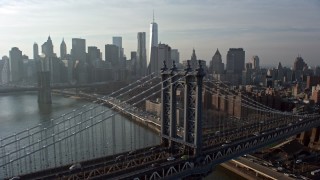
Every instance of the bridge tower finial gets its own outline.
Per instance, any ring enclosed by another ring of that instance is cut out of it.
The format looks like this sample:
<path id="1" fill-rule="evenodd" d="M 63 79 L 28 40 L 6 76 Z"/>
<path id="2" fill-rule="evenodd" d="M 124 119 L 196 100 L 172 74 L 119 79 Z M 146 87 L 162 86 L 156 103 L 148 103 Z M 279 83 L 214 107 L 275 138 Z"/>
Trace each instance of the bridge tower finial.
<path id="1" fill-rule="evenodd" d="M 165 59 L 163 62 L 163 67 L 161 68 L 161 72 L 163 72 L 167 70 L 168 70 Z"/>
<path id="2" fill-rule="evenodd" d="M 177 67 L 176 66 L 175 61 L 173 61 L 172 68 L 170 69 L 172 73 L 175 71 L 177 71 Z"/>

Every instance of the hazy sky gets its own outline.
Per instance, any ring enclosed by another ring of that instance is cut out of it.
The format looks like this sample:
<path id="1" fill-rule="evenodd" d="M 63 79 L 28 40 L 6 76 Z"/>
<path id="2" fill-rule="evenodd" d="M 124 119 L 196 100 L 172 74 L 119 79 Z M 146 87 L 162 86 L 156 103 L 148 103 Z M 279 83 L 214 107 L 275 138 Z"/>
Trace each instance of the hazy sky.
<path id="1" fill-rule="evenodd" d="M 32 47 L 34 42 L 38 43 L 39 47 L 47 40 L 49 33 L 54 44 L 54 50 L 59 57 L 60 43 L 64 37 L 69 53 L 71 48 L 71 38 L 86 38 L 86 46 L 97 46 L 104 53 L 104 44 L 112 44 L 112 36 L 122 36 L 125 53 L 130 59 L 130 51 L 136 51 L 137 45 L 137 32 L 147 32 L 147 47 L 149 43 L 149 26 L 152 19 L 152 10 L 155 9 L 155 20 L 158 24 L 159 41 L 168 44 L 173 48 L 178 49 L 180 53 L 180 60 L 189 59 L 192 53 L 192 49 L 195 48 L 198 59 L 210 60 L 218 47 L 225 63 L 227 50 L 232 47 L 242 47 L 246 52 L 246 62 L 254 55 L 258 55 L 262 65 L 276 65 L 280 60 L 285 65 L 292 65 L 296 56 L 300 54 L 309 65 L 320 65 L 320 0 L 270 0 L 266 1 L 258 0 L 222 0 L 218 1 L 202 0 L 157 0 L 153 1 L 145 0 L 56 0 L 52 1 L 46 0 L 0 0 L 0 56 L 8 55 L 11 47 L 18 47 L 32 59 Z"/>

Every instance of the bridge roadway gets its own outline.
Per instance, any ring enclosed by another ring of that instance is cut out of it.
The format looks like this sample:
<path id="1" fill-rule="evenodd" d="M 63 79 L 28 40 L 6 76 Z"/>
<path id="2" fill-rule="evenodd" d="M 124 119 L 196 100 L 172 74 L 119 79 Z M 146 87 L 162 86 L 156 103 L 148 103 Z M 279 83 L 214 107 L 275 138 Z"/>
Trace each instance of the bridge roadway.
<path id="1" fill-rule="evenodd" d="M 292 180 L 294 179 L 287 176 L 286 176 L 282 173 L 272 170 L 269 168 L 252 162 L 245 158 L 241 157 L 240 157 L 236 159 L 233 159 L 227 163 L 232 166 L 237 166 L 235 167 L 235 171 L 240 170 L 236 168 L 238 167 L 241 167 L 247 169 L 247 171 L 250 170 L 254 172 L 255 174 L 255 176 L 265 177 L 269 179 L 276 180 Z M 257 178 L 253 178 L 251 179 L 255 179 Z"/>
<path id="2" fill-rule="evenodd" d="M 74 164 L 67 165 L 56 168 L 48 169 L 32 173 L 18 176 L 22 179 L 53 179 L 55 178 L 64 179 L 73 174 L 78 174 L 83 172 L 86 177 L 91 178 L 97 174 L 95 173 L 85 173 L 88 172 L 94 172 L 91 170 L 96 170 L 100 168 L 106 169 L 108 167 L 109 172 L 112 177 L 112 173 L 118 169 L 120 165 L 123 166 L 127 162 L 131 162 L 135 159 L 136 163 L 145 164 L 151 164 L 149 163 L 155 160 L 147 157 L 156 157 L 156 158 L 165 156 L 166 157 L 169 155 L 165 154 L 167 148 L 158 145 L 158 146 L 147 147 L 133 151 L 121 153 L 109 156 L 94 159 L 81 162 L 81 168 L 76 169 L 71 171 L 69 168 Z M 141 161 L 137 161 L 138 158 Z M 126 167 L 129 168 L 131 167 Z"/>
<path id="3" fill-rule="evenodd" d="M 141 179 L 156 177 L 171 179 L 179 178 L 194 174 L 205 174 L 209 172 L 213 169 L 214 165 L 216 165 L 231 159 L 247 153 L 272 143 L 301 132 L 298 128 L 305 127 L 308 129 L 314 126 L 313 122 L 319 124 L 318 120 L 311 120 L 309 121 L 300 121 L 295 124 L 296 125 L 286 126 L 280 129 L 269 132 L 259 136 L 255 136 L 253 135 L 247 139 L 236 141 L 225 146 L 217 145 L 213 147 L 204 149 L 204 156 L 196 157 L 191 157 L 187 160 L 183 160 L 178 157 L 182 154 L 175 155 L 178 159 L 174 161 L 170 162 L 170 161 L 162 163 L 160 166 L 154 167 L 143 168 L 134 172 L 129 172 L 125 169 L 117 173 L 122 175 L 117 177 L 117 179 L 132 179 L 138 177 Z M 108 174 L 96 176 L 98 178 L 110 178 Z M 216 154 L 216 157 L 210 157 L 210 154 Z M 73 178 L 76 176 L 72 176 L 69 178 Z M 236 148 L 241 147 L 238 149 Z"/>
<path id="4" fill-rule="evenodd" d="M 161 146 L 157 146 L 154 151 L 150 153 L 150 147 L 142 149 L 137 151 L 134 156 L 131 155 L 127 152 L 111 156 L 101 158 L 89 161 L 81 162 L 82 169 L 77 171 L 71 171 L 68 169 L 72 164 L 61 167 L 34 173 L 22 176 L 27 179 L 30 177 L 34 178 L 36 177 L 41 179 L 54 178 L 52 177 L 65 179 L 72 178 L 77 178 L 81 179 L 90 177 L 91 178 L 114 178 L 118 179 L 130 177 L 134 175 L 140 174 L 146 174 L 156 169 L 160 166 L 163 170 L 162 177 L 166 177 L 163 173 L 169 170 L 173 166 L 181 167 L 185 166 L 185 163 L 190 162 L 188 166 L 192 166 L 191 162 L 192 163 L 200 158 L 190 156 L 189 161 L 180 159 L 183 154 L 181 152 L 174 155 L 178 160 L 171 162 L 165 160 L 172 154 L 166 150 L 162 149 L 159 153 L 155 155 L 154 152 L 158 152 Z M 251 135 L 243 140 L 241 137 L 233 140 L 228 144 L 223 144 L 226 142 L 222 142 L 216 141 L 215 145 L 209 145 L 203 148 L 204 152 L 209 152 L 213 149 L 222 149 L 222 151 L 235 144 L 239 144 L 244 143 L 249 140 L 260 138 L 262 136 L 266 137 L 271 134 L 277 131 L 281 131 L 281 129 L 276 130 L 275 128 L 271 128 L 274 130 L 264 134 L 260 136 Z M 284 129 L 303 124 L 306 120 L 301 121 L 297 121 L 294 126 L 283 126 Z M 220 133 L 228 137 L 234 130 L 232 129 L 225 132 Z M 245 126 L 246 129 L 255 128 L 258 126 L 255 124 Z M 124 156 L 122 161 L 120 162 L 115 161 L 116 157 L 119 157 Z M 248 151 L 241 153 L 240 155 L 248 153 Z M 198 168 L 199 172 L 203 172 L 203 170 Z M 227 139 L 227 137 L 223 137 L 219 139 Z M 273 120 L 280 122 L 277 118 Z M 157 165 L 152 168 L 152 164 Z"/>

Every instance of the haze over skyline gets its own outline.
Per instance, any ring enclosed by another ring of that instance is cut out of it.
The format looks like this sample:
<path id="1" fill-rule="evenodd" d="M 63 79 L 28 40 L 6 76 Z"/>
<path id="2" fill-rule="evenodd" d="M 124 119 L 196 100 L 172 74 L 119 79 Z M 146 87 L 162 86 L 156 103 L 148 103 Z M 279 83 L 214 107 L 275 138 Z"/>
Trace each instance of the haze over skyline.
<path id="1" fill-rule="evenodd" d="M 184 1 L 180 0 L 173 1 L 167 0 L 162 1 L 126 0 L 122 1 L 112 0 L 107 1 L 99 0 L 86 1 L 64 0 L 51 1 L 31 0 L 1 0 L 0 5 L 0 56 L 7 55 L 12 47 L 18 47 L 25 54 L 32 58 L 32 47 L 34 42 L 38 43 L 39 47 L 45 42 L 50 34 L 54 47 L 55 54 L 60 55 L 59 46 L 64 37 L 67 47 L 68 53 L 70 53 L 72 38 L 85 38 L 87 46 L 97 46 L 104 53 L 104 44 L 112 44 L 112 36 L 122 36 L 126 56 L 130 59 L 130 51 L 137 51 L 137 32 L 147 32 L 147 44 L 149 40 L 149 26 L 152 21 L 152 11 L 155 10 L 155 21 L 158 25 L 159 41 L 179 50 L 180 54 L 180 61 L 190 59 L 193 47 L 195 48 L 198 59 L 210 60 L 218 47 L 225 63 L 228 48 L 243 48 L 246 52 L 246 62 L 254 55 L 258 55 L 262 66 L 267 65 L 276 66 L 280 60 L 283 65 L 292 67 L 295 58 L 300 54 L 309 66 L 319 65 L 320 55 L 320 1 L 316 0 L 304 1 L 295 0 L 269 1 L 257 1 L 251 0 L 231 1 L 188 0 Z"/>

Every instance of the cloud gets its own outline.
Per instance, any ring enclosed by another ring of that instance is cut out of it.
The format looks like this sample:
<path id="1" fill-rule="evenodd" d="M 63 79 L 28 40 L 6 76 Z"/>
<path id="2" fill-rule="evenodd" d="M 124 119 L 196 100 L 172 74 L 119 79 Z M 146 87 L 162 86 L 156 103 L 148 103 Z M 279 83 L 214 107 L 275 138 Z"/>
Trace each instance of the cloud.
<path id="1" fill-rule="evenodd" d="M 164 0 L 160 1 L 138 0 L 89 0 L 50 0 L 46 1 L 40 0 L 1 0 L 0 5 L 0 41 L 5 43 L 0 43 L 0 54 L 6 54 L 12 46 L 18 46 L 24 53 L 32 54 L 32 45 L 35 40 L 41 45 L 50 33 L 55 45 L 55 49 L 58 53 L 61 39 L 65 36 L 67 45 L 70 49 L 72 36 L 86 38 L 90 45 L 97 45 L 104 52 L 104 44 L 111 43 L 111 37 L 117 35 L 123 36 L 123 44 L 126 54 L 136 49 L 136 32 L 147 32 L 147 39 L 149 31 L 149 24 L 152 20 L 152 10 L 155 9 L 155 17 L 159 27 L 159 40 L 181 50 L 181 59 L 189 58 L 193 45 L 197 50 L 197 55 L 203 59 L 211 59 L 212 53 L 217 47 L 226 53 L 228 47 L 241 46 L 254 51 L 259 51 L 255 47 L 262 47 L 266 53 L 269 48 L 269 54 L 277 54 L 277 47 L 278 51 L 292 53 L 292 49 L 280 48 L 286 46 L 293 49 L 299 49 L 299 44 L 312 49 L 319 47 L 320 27 L 320 1 L 314 0 L 309 1 L 291 0 L 285 0 L 279 1 L 275 0 L 265 1 L 244 0 L 234 1 L 229 0 L 223 1 L 199 0 Z M 314 63 L 320 55 L 316 50 L 310 51 Z"/>

